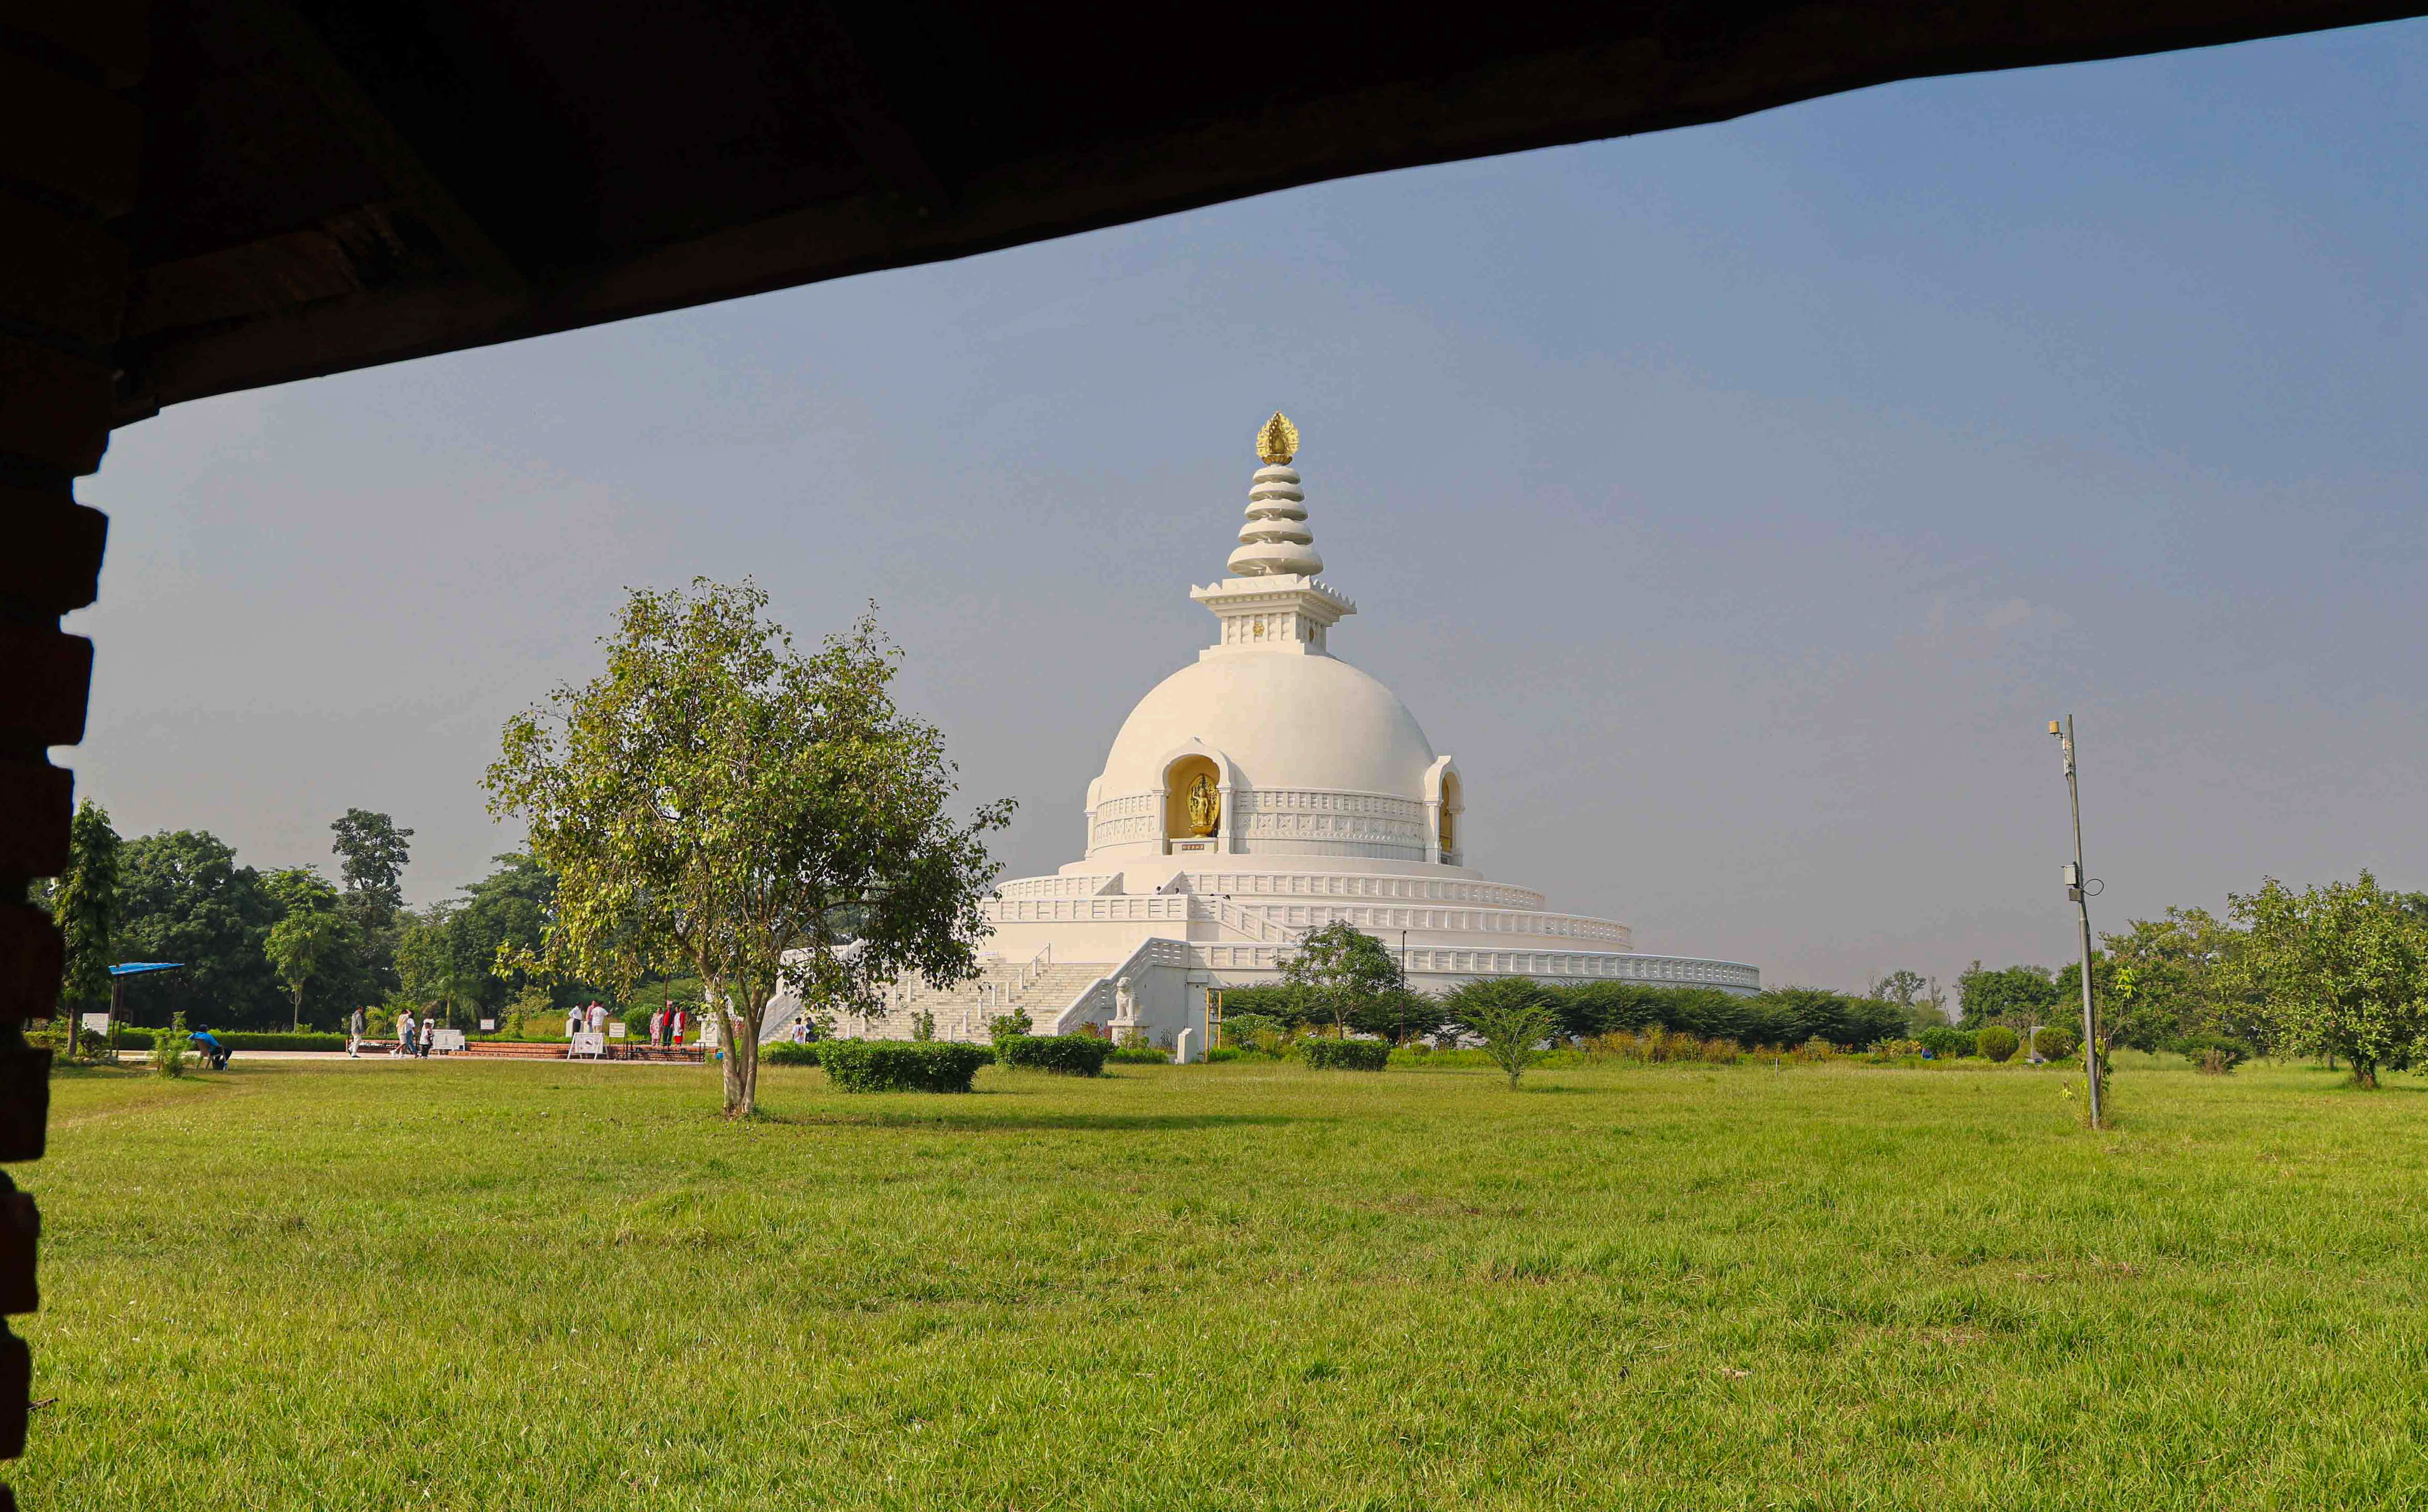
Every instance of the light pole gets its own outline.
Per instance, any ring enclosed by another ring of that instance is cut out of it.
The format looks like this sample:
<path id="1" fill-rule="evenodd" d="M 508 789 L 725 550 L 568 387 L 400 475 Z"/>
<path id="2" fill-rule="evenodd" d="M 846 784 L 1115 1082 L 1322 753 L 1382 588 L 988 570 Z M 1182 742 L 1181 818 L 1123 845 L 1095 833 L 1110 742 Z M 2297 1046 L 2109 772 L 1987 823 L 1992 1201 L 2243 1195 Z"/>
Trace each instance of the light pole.
<path id="1" fill-rule="evenodd" d="M 2083 1037 L 2090 1127 L 2102 1127 L 2104 1089 L 2101 1082 L 2097 1023 L 2092 989 L 2092 946 L 2087 902 L 2089 882 L 2085 875 L 2078 786 L 2073 722 L 2071 716 L 2049 722 L 2048 732 L 2059 740 L 2071 803 L 2076 859 L 2063 870 L 2068 898 L 2077 904 L 2079 918 L 2080 982 Z"/>

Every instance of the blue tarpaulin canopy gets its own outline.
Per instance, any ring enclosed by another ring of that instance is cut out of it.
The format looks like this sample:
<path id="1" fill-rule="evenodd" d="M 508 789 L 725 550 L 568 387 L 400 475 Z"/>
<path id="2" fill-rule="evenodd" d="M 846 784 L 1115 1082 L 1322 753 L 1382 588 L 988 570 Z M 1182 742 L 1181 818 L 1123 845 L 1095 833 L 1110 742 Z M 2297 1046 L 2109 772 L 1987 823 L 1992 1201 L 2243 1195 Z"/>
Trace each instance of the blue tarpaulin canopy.
<path id="1" fill-rule="evenodd" d="M 114 977 L 182 969 L 188 963 L 178 962 L 129 962 L 107 967 L 108 974 Z"/>

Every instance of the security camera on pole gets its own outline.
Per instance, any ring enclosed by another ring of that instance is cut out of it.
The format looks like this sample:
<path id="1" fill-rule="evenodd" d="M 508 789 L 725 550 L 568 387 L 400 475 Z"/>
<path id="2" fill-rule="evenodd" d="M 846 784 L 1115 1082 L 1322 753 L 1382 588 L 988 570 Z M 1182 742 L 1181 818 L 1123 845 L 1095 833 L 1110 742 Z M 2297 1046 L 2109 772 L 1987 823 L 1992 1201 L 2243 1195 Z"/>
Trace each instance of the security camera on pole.
<path id="1" fill-rule="evenodd" d="M 2047 731 L 2059 741 L 2072 808 L 2076 858 L 2062 870 L 2068 899 L 2077 905 L 2079 914 L 2080 982 L 2083 1038 L 2090 1127 L 2102 1127 L 2104 1093 L 2099 1038 L 2092 989 L 2092 942 L 2086 899 L 2099 885 L 2085 879 L 2078 785 L 2072 719 L 2070 715 L 2062 721 L 2051 720 Z"/>

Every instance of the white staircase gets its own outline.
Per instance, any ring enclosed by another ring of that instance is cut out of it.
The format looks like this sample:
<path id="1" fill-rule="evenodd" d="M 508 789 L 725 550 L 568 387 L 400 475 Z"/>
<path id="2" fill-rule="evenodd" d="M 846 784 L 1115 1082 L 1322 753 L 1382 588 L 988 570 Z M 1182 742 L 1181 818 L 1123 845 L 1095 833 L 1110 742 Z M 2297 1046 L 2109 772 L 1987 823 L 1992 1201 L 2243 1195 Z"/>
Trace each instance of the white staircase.
<path id="1" fill-rule="evenodd" d="M 1107 962 L 987 961 L 977 978 L 944 989 L 932 988 L 913 976 L 897 982 L 888 994 L 889 1010 L 883 1017 L 845 1017 L 834 1026 L 843 1037 L 909 1041 L 921 1012 L 933 1013 L 935 1039 L 976 1043 L 988 1043 L 992 1019 L 1018 1009 L 1025 1011 L 1042 1033 L 1072 1000 L 1112 969 Z"/>

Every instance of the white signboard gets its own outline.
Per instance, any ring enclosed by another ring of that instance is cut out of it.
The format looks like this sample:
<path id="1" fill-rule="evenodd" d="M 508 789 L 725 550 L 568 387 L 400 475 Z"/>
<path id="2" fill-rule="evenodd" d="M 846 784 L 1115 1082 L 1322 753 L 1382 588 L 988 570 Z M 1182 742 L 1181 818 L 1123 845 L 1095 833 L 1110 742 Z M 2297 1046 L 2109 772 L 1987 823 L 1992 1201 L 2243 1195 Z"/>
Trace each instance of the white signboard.
<path id="1" fill-rule="evenodd" d="M 110 1027 L 111 1016 L 107 1012 L 86 1012 L 81 1015 L 81 1022 L 84 1028 L 94 1033 L 107 1033 Z"/>
<path id="2" fill-rule="evenodd" d="M 480 1022 L 480 1027 L 483 1032 L 493 1032 L 496 1027 L 496 1020 L 492 1018 L 482 1018 Z"/>
<path id="3" fill-rule="evenodd" d="M 465 1050 L 467 1044 L 466 1031 L 443 1028 L 434 1031 L 433 1049 L 438 1053 L 449 1053 Z"/>
<path id="4" fill-rule="evenodd" d="M 627 1038 L 629 1033 L 629 1025 L 619 1020 L 609 1023 L 607 1030 L 608 1037 L 612 1039 L 620 1039 Z"/>
<path id="5" fill-rule="evenodd" d="M 606 1046 L 606 1037 L 600 1033 L 583 1031 L 570 1037 L 569 1057 L 603 1057 Z"/>

